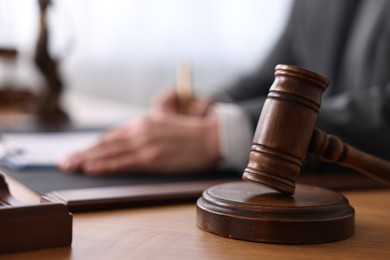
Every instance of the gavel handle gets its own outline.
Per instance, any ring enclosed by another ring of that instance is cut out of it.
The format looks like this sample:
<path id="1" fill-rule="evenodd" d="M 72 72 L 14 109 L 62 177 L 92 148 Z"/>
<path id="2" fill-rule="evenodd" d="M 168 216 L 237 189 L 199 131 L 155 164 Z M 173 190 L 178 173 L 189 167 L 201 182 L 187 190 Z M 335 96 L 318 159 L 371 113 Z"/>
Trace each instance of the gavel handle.
<path id="1" fill-rule="evenodd" d="M 353 169 L 389 186 L 390 186 L 390 162 L 361 151 L 343 142 L 339 137 L 330 135 L 322 130 L 316 128 L 314 131 L 309 148 L 309 153 L 320 157 L 320 159 L 326 162 L 334 162 L 347 167 Z"/>

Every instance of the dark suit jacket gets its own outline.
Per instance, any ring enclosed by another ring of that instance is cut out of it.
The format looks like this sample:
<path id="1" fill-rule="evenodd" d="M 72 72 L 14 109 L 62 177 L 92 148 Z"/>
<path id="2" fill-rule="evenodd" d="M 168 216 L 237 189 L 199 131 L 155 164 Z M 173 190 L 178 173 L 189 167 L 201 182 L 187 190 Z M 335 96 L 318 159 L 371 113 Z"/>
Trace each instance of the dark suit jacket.
<path id="1" fill-rule="evenodd" d="M 299 66 L 319 73 L 327 77 L 330 81 L 329 87 L 324 94 L 317 125 L 328 132 L 339 136 L 346 142 L 358 148 L 390 160 L 390 1 L 386 0 L 327 0 L 323 1 L 311 0 L 299 0 L 294 3 L 287 26 L 284 32 L 268 57 L 255 73 L 241 80 L 226 90 L 226 94 L 233 100 L 242 106 L 256 126 L 263 103 L 274 78 L 273 73 L 276 64 L 287 64 Z"/>

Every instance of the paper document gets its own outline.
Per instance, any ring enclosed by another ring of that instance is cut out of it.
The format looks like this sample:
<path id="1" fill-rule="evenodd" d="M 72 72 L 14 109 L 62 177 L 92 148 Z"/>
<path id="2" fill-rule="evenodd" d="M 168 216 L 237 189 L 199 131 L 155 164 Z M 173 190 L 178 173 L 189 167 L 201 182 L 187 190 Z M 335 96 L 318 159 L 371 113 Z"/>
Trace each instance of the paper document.
<path id="1" fill-rule="evenodd" d="M 0 136 L 0 163 L 6 166 L 15 168 L 32 167 L 39 167 L 56 166 L 59 160 L 69 153 L 82 149 L 94 143 L 102 133 L 95 131 L 93 132 L 79 132 L 33 133 L 7 133 Z"/>

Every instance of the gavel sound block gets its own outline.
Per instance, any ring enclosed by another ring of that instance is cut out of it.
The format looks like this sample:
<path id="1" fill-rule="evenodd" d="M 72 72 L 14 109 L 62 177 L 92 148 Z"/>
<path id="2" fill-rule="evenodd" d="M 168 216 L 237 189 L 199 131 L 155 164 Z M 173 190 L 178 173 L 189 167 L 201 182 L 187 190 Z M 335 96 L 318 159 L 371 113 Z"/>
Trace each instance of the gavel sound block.
<path id="1" fill-rule="evenodd" d="M 321 130 L 315 128 L 315 124 L 320 107 L 321 97 L 328 84 L 327 80 L 319 74 L 294 66 L 284 65 L 277 65 L 275 71 L 275 79 L 263 108 L 254 137 L 248 164 L 242 177 L 246 182 L 236 182 L 217 185 L 206 190 L 197 202 L 197 225 L 204 230 L 226 237 L 259 242 L 280 243 L 321 243 L 346 239 L 354 234 L 354 210 L 342 194 L 323 188 L 294 183 L 301 169 L 305 157 L 309 152 L 328 162 L 335 162 L 356 170 L 390 186 L 390 163 L 360 151 L 344 143 L 337 137 L 328 135 Z"/>

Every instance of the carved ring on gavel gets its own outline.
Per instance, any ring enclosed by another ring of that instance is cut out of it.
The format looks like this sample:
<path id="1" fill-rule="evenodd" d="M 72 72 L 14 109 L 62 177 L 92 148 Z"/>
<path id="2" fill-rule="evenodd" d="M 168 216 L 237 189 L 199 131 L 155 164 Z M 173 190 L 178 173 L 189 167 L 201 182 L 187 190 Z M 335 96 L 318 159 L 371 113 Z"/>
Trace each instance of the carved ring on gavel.
<path id="1" fill-rule="evenodd" d="M 321 97 L 328 84 L 328 80 L 316 73 L 298 67 L 287 65 L 277 65 L 275 69 L 275 81 L 271 87 L 258 122 L 249 158 L 249 163 L 243 174 L 242 179 L 263 184 L 288 194 L 293 194 L 295 190 L 295 180 L 301 169 L 304 159 L 308 153 L 318 156 L 326 162 L 335 162 L 365 174 L 374 179 L 390 186 L 390 162 L 378 158 L 358 150 L 350 145 L 344 144 L 340 138 L 328 135 L 324 131 L 314 128 L 320 107 Z"/>

